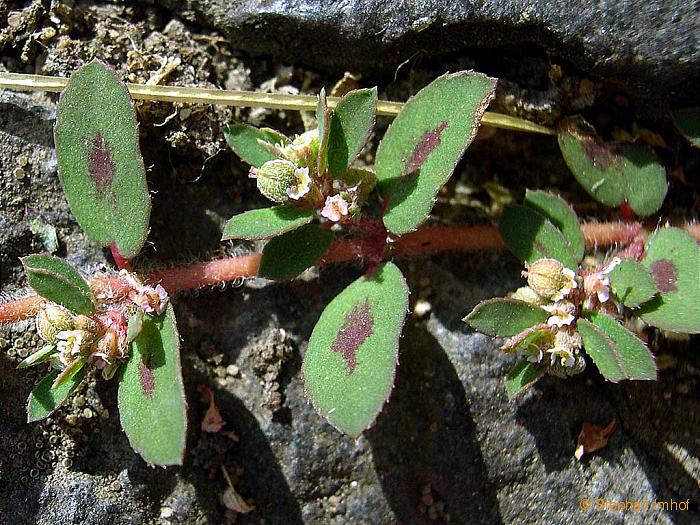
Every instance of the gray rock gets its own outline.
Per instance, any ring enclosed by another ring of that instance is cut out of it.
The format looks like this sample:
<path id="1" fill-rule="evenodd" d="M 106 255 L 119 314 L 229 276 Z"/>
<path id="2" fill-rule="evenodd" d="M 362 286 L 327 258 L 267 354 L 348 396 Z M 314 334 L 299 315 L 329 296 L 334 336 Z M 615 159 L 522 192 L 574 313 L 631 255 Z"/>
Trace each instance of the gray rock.
<path id="1" fill-rule="evenodd" d="M 646 96 L 679 97 L 694 101 L 693 88 L 700 71 L 700 2 L 653 0 L 643 3 L 630 0 L 577 1 L 553 0 L 526 3 L 515 1 L 464 2 L 439 0 L 428 2 L 405 0 L 400 2 L 370 1 L 289 0 L 283 1 L 239 0 L 158 0 L 183 17 L 224 32 L 233 45 L 253 55 L 270 54 L 277 60 L 339 72 L 346 70 L 392 74 L 397 66 L 418 53 L 435 60 L 446 54 L 479 48 L 495 51 L 504 50 L 517 56 L 530 47 L 536 46 L 601 78 L 622 84 L 629 90 Z M 487 73 L 494 68 L 486 61 L 478 66 Z"/>
<path id="2" fill-rule="evenodd" d="M 341 435 L 314 412 L 304 395 L 299 365 L 314 324 L 329 300 L 362 272 L 351 264 L 322 268 L 311 278 L 278 285 L 251 281 L 240 287 L 173 298 L 181 335 L 190 431 L 184 467 L 151 470 L 130 447 L 119 425 L 115 382 L 87 380 L 74 399 L 45 422 L 26 424 L 26 396 L 42 375 L 42 369 L 16 370 L 19 355 L 41 344 L 30 326 L 11 331 L 0 338 L 0 525 L 66 524 L 119 525 L 144 524 L 219 524 L 227 522 L 218 497 L 226 486 L 216 468 L 225 464 L 239 493 L 255 505 L 255 512 L 237 517 L 240 524 L 337 524 L 436 523 L 446 512 L 456 524 L 672 523 L 682 525 L 699 522 L 700 447 L 696 438 L 700 417 L 700 357 L 689 344 L 674 344 L 675 365 L 663 370 L 660 383 L 610 385 L 592 369 L 567 381 L 547 377 L 519 402 L 507 401 L 503 379 L 514 359 L 498 350 L 498 343 L 469 330 L 460 320 L 478 301 L 510 291 L 518 284 L 519 267 L 504 253 L 477 253 L 398 261 L 413 291 L 412 300 L 425 299 L 432 307 L 428 316 L 408 319 L 401 343 L 400 365 L 395 390 L 375 426 L 356 441 Z M 103 252 L 85 238 L 70 215 L 56 179 L 50 135 L 53 104 L 40 96 L 0 95 L 0 216 L 11 226 L 0 229 L 3 259 L 2 290 L 22 285 L 17 258 L 38 248 L 22 218 L 30 206 L 58 227 L 64 254 L 83 269 L 105 262 Z M 154 163 L 148 179 L 156 193 L 150 238 L 159 251 L 146 250 L 138 264 L 146 267 L 183 258 L 183 249 L 201 253 L 218 246 L 223 219 L 257 201 L 254 185 L 243 187 L 238 205 L 229 196 L 233 170 L 189 184 L 170 177 L 167 162 Z M 584 512 L 578 507 L 582 498 L 616 501 L 692 501 L 688 512 Z M 607 447 L 578 463 L 572 456 L 582 422 L 607 424 L 614 416 L 620 422 Z M 221 414 L 239 441 L 202 432 L 199 425 L 208 405 L 199 401 L 199 385 L 212 387 Z M 29 177 L 17 180 L 12 171 L 20 154 L 32 156 Z M 144 141 L 144 155 L 158 158 L 158 142 Z M 270 403 L 270 391 L 282 396 Z"/>

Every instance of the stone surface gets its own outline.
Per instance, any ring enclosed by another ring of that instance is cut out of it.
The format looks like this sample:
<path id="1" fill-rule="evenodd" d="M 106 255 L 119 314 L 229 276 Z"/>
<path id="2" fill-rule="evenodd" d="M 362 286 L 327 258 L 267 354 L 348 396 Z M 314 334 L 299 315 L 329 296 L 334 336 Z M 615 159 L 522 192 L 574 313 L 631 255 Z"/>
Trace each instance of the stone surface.
<path id="1" fill-rule="evenodd" d="M 278 1 L 244 0 L 158 0 L 180 16 L 223 31 L 234 46 L 254 55 L 268 54 L 280 61 L 319 68 L 336 73 L 346 70 L 392 75 L 398 65 L 417 56 L 433 62 L 450 53 L 481 49 L 518 56 L 529 48 L 543 49 L 550 53 L 553 60 L 569 62 L 603 79 L 619 83 L 631 91 L 645 96 L 685 98 L 689 103 L 694 101 L 692 90 L 700 75 L 700 1 L 654 0 L 646 2 L 606 0 L 600 2 L 555 0 L 535 2 L 501 1 L 476 2 L 432 1 L 296 0 Z M 494 73 L 488 58 L 477 65 L 480 71 Z"/>
<path id="2" fill-rule="evenodd" d="M 24 404 L 43 370 L 15 370 L 19 359 L 41 343 L 30 325 L 0 333 L 0 525 L 51 525 L 222 524 L 228 520 L 219 498 L 226 486 L 219 467 L 224 464 L 237 490 L 256 510 L 237 519 L 241 524 L 330 524 L 441 523 L 449 513 L 450 523 L 505 524 L 632 523 L 691 524 L 700 521 L 700 446 L 696 437 L 700 418 L 700 359 L 693 341 L 655 342 L 666 363 L 659 383 L 608 384 L 592 369 L 566 382 L 547 377 L 519 402 L 507 401 L 503 378 L 514 359 L 498 351 L 496 342 L 472 332 L 459 320 L 479 301 L 514 289 L 521 268 L 506 254 L 491 252 L 398 260 L 412 290 L 411 303 L 430 303 L 428 314 L 409 317 L 403 336 L 396 388 L 376 425 L 356 441 L 342 436 L 315 414 L 305 398 L 299 370 L 306 340 L 326 303 L 363 271 L 351 263 L 323 268 L 285 285 L 252 280 L 225 290 L 186 294 L 173 299 L 181 333 L 190 428 L 186 461 L 182 468 L 151 469 L 133 452 L 119 426 L 115 382 L 88 380 L 62 410 L 45 422 L 27 425 Z M 202 155 L 216 150 L 216 131 L 231 114 L 208 112 L 162 123 L 173 111 L 170 105 L 139 105 L 143 151 L 154 196 L 151 243 L 137 263 L 139 268 L 186 262 L 197 256 L 248 252 L 252 246 L 220 246 L 222 222 L 235 213 L 264 204 L 242 165 L 224 153 L 204 169 Z M 70 214 L 57 181 L 51 135 L 55 105 L 51 96 L 0 93 L 0 290 L 15 294 L 25 283 L 17 257 L 42 250 L 40 239 L 31 233 L 27 217 L 35 213 L 57 229 L 60 254 L 86 271 L 110 263 L 107 254 L 84 237 Z M 569 177 L 553 142 L 507 134 L 474 144 L 456 178 L 477 186 L 499 174 L 502 184 L 565 187 Z M 692 501 L 689 512 L 583 512 L 578 503 L 582 499 Z M 620 422 L 607 448 L 579 462 L 572 457 L 582 422 L 606 424 L 614 417 Z M 186 82 L 225 77 L 234 62 L 218 62 L 219 76 L 205 68 L 211 40 L 206 40 L 182 70 Z M 199 426 L 207 407 L 197 387 L 211 387 L 230 436 L 203 433 Z M 60 72 L 69 49 L 77 50 L 71 60 L 84 60 L 92 32 L 62 47 L 50 47 L 50 64 Z M 96 32 L 108 43 L 116 66 L 133 43 L 99 26 Z M 435 210 L 442 221 L 467 222 L 467 206 L 445 199 Z M 167 40 L 163 27 L 148 40 L 158 42 L 147 66 L 158 64 Z M 197 143 L 180 149 L 171 139 L 174 132 L 197 136 Z M 15 177 L 19 156 L 29 156 L 25 178 Z M 148 76 L 133 53 L 129 65 L 137 75 Z M 169 26 L 179 42 L 189 40 L 178 24 Z M 110 6 L 117 12 L 110 23 L 122 24 L 122 7 Z M 232 87 L 242 87 L 247 77 L 240 66 L 241 79 Z"/>

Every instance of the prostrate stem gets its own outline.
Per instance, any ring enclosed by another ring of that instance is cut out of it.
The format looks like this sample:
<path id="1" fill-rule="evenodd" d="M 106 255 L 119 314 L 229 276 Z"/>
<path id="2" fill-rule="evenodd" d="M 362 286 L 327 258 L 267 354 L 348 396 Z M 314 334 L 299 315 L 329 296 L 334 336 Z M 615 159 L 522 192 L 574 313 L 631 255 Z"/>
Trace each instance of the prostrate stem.
<path id="1" fill-rule="evenodd" d="M 262 254 L 255 253 L 246 255 L 196 263 L 189 265 L 159 270 L 142 275 L 145 281 L 152 284 L 160 283 L 171 293 L 211 286 L 256 276 Z M 494 226 L 465 226 L 461 227 L 427 227 L 405 235 L 389 245 L 388 254 L 402 256 L 434 253 L 451 250 L 463 250 L 502 249 L 506 245 Z M 612 222 L 608 223 L 586 223 L 582 225 L 587 247 L 605 247 L 618 244 L 623 246 L 646 237 L 650 233 L 639 223 Z M 366 247 L 376 241 L 355 237 L 336 241 L 318 264 L 324 264 L 361 260 L 366 256 Z M 0 304 L 0 326 L 30 318 L 36 314 L 43 299 L 37 295 Z M 95 278 L 90 283 L 95 294 L 116 297 L 127 290 L 122 279 L 116 276 Z M 687 231 L 700 243 L 700 227 L 695 223 L 680 226 Z"/>

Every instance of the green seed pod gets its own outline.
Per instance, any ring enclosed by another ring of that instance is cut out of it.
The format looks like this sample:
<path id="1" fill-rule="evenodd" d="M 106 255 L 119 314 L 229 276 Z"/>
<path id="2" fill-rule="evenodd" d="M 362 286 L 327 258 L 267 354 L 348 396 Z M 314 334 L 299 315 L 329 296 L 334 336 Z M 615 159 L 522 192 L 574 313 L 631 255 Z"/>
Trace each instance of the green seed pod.
<path id="1" fill-rule="evenodd" d="M 525 273 L 528 284 L 532 290 L 542 297 L 550 299 L 558 300 L 567 295 L 572 288 L 576 288 L 575 274 L 572 270 L 568 270 L 557 260 L 548 258 L 544 258 L 536 261 L 530 265 Z"/>
<path id="2" fill-rule="evenodd" d="M 53 304 L 47 304 L 39 312 L 36 317 L 36 327 L 38 335 L 45 341 L 49 343 L 56 343 L 58 332 L 74 329 L 75 317 L 66 309 L 60 306 Z"/>
<path id="3" fill-rule="evenodd" d="M 297 166 L 291 162 L 286 160 L 273 160 L 265 163 L 256 171 L 257 181 L 257 187 L 264 196 L 273 201 L 279 203 L 285 203 L 290 199 L 287 190 L 296 185 L 297 179 L 295 172 Z"/>

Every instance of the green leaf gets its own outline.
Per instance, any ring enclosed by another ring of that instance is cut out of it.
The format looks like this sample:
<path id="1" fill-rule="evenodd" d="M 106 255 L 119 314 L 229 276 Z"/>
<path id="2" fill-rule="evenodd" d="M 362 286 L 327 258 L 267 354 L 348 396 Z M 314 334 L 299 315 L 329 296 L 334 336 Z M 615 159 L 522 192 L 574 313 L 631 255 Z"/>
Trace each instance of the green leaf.
<path id="1" fill-rule="evenodd" d="M 316 116 L 319 134 L 318 172 L 318 173 L 323 174 L 327 166 L 328 154 L 327 156 L 330 121 L 330 116 L 327 104 L 325 88 L 322 88 L 319 94 L 316 112 Z"/>
<path id="2" fill-rule="evenodd" d="M 94 296 L 88 284 L 78 272 L 77 270 L 63 260 L 53 256 L 40 254 L 34 254 L 21 259 L 27 273 L 29 285 L 41 296 L 50 301 L 64 306 L 76 314 L 91 314 L 95 311 Z"/>
<path id="3" fill-rule="evenodd" d="M 377 101 L 377 88 L 353 90 L 346 94 L 338 103 L 330 118 L 327 153 L 328 163 L 328 170 L 333 178 L 339 178 L 354 161 L 361 152 L 368 140 L 374 125 Z"/>
<path id="4" fill-rule="evenodd" d="M 474 72 L 460 72 L 441 76 L 423 89 L 407 102 L 386 133 L 378 149 L 376 157 L 376 172 L 380 191 L 388 200 L 388 205 L 384 218 L 384 224 L 390 232 L 399 235 L 415 230 L 429 215 L 439 190 L 446 183 L 466 149 L 473 140 L 484 112 L 494 93 L 496 80 Z"/>
<path id="5" fill-rule="evenodd" d="M 55 142 L 59 176 L 71 210 L 82 228 L 94 241 L 103 246 L 114 244 L 123 257 L 129 258 L 137 256 L 147 237 L 151 206 L 143 160 L 139 149 L 137 121 L 128 91 L 111 70 L 98 61 L 92 61 L 74 73 L 60 96 L 55 129 Z"/>
<path id="6" fill-rule="evenodd" d="M 645 344 L 613 318 L 606 314 L 595 312 L 591 312 L 586 315 L 587 319 L 578 319 L 577 324 L 586 351 L 598 367 L 602 374 L 610 381 L 617 382 L 623 379 L 640 380 L 654 380 L 658 377 L 654 357 Z"/>
<path id="7" fill-rule="evenodd" d="M 334 234 L 315 225 L 304 225 L 295 230 L 270 239 L 264 247 L 258 272 L 258 276 L 274 280 L 285 280 L 294 278 L 316 263 L 319 258 L 328 250 L 334 238 Z"/>
<path id="8" fill-rule="evenodd" d="M 315 216 L 315 211 L 295 206 L 274 206 L 274 207 L 251 210 L 235 216 L 227 221 L 224 227 L 222 240 L 236 239 L 257 240 L 273 237 L 295 229 L 312 221 Z"/>
<path id="9" fill-rule="evenodd" d="M 480 303 L 462 320 L 473 328 L 492 337 L 512 337 L 536 325 L 547 322 L 549 315 L 544 309 L 519 300 L 511 299 L 494 298 Z"/>
<path id="10" fill-rule="evenodd" d="M 542 191 L 533 191 L 528 189 L 525 196 L 524 204 L 545 216 L 548 219 L 561 231 L 571 250 L 578 263 L 583 258 L 585 246 L 585 240 L 576 214 L 570 205 L 562 198 L 554 194 Z"/>
<path id="11" fill-rule="evenodd" d="M 507 391 L 509 399 L 513 399 L 530 387 L 544 375 L 544 370 L 535 366 L 525 359 L 519 362 L 511 369 L 507 375 L 506 380 Z"/>
<path id="12" fill-rule="evenodd" d="M 149 464 L 162 466 L 182 464 L 186 440 L 186 404 L 181 372 L 179 339 L 172 305 L 168 305 L 166 312 L 157 318 L 144 319 L 141 331 L 132 344 L 131 356 L 124 365 L 118 393 L 118 401 L 121 424 L 127 435 L 131 445 Z"/>
<path id="13" fill-rule="evenodd" d="M 653 279 L 647 270 L 640 264 L 629 259 L 623 259 L 612 271 L 608 276 L 613 294 L 628 308 L 635 308 L 649 300 L 657 293 L 657 289 Z"/>
<path id="14" fill-rule="evenodd" d="M 672 112 L 673 119 L 676 126 L 695 148 L 700 148 L 700 108 L 688 108 Z"/>
<path id="15" fill-rule="evenodd" d="M 370 277 L 364 276 L 354 282 L 333 299 L 323 312 L 312 333 L 302 367 L 306 391 L 317 411 L 339 430 L 354 437 L 371 426 L 391 393 L 398 359 L 398 344 L 408 305 L 408 288 L 401 272 L 393 263 L 382 263 Z"/>
<path id="16" fill-rule="evenodd" d="M 269 128 L 258 128 L 241 123 L 224 126 L 223 133 L 226 141 L 233 151 L 244 161 L 254 167 L 258 168 L 268 161 L 278 158 L 270 149 L 265 147 L 261 142 L 268 144 L 273 146 L 280 143 L 287 144 L 288 140 L 285 136 L 274 130 Z"/>
<path id="17" fill-rule="evenodd" d="M 82 370 L 87 361 L 87 357 L 81 356 L 72 361 L 64 370 L 62 370 L 54 381 L 51 388 L 54 390 L 59 388 L 70 381 Z"/>
<path id="18" fill-rule="evenodd" d="M 564 124 L 558 135 L 559 144 L 565 161 L 576 179 L 593 198 L 604 205 L 615 207 L 627 201 L 636 214 L 643 216 L 651 215 L 661 207 L 667 191 L 666 173 L 664 168 L 649 148 L 638 144 L 631 144 L 612 146 L 606 145 L 600 140 L 591 126 L 581 119 L 574 119 Z"/>
<path id="19" fill-rule="evenodd" d="M 36 365 L 49 360 L 56 349 L 56 346 L 52 344 L 48 344 L 36 352 L 35 352 L 20 362 L 17 368 L 20 369 Z"/>
<path id="20" fill-rule="evenodd" d="M 655 232 L 647 241 L 645 258 L 640 262 L 648 270 L 655 282 L 659 294 L 650 301 L 642 305 L 639 311 L 640 317 L 649 324 L 667 331 L 689 333 L 700 333 L 700 248 L 693 237 L 685 231 L 677 228 L 664 228 Z"/>
<path id="21" fill-rule="evenodd" d="M 84 367 L 68 381 L 57 388 L 51 388 L 60 371 L 56 369 L 52 371 L 46 376 L 42 380 L 32 391 L 28 399 L 27 410 L 27 423 L 39 421 L 47 417 L 60 407 L 81 382 L 87 373 Z"/>
<path id="22" fill-rule="evenodd" d="M 578 266 L 578 260 L 572 252 L 570 244 L 566 240 L 560 230 L 556 227 L 544 216 L 528 207 L 515 205 L 504 208 L 499 227 L 500 233 L 511 251 L 520 259 L 525 262 L 532 263 L 543 258 L 550 258 L 558 260 L 566 267 L 575 271 Z"/>

